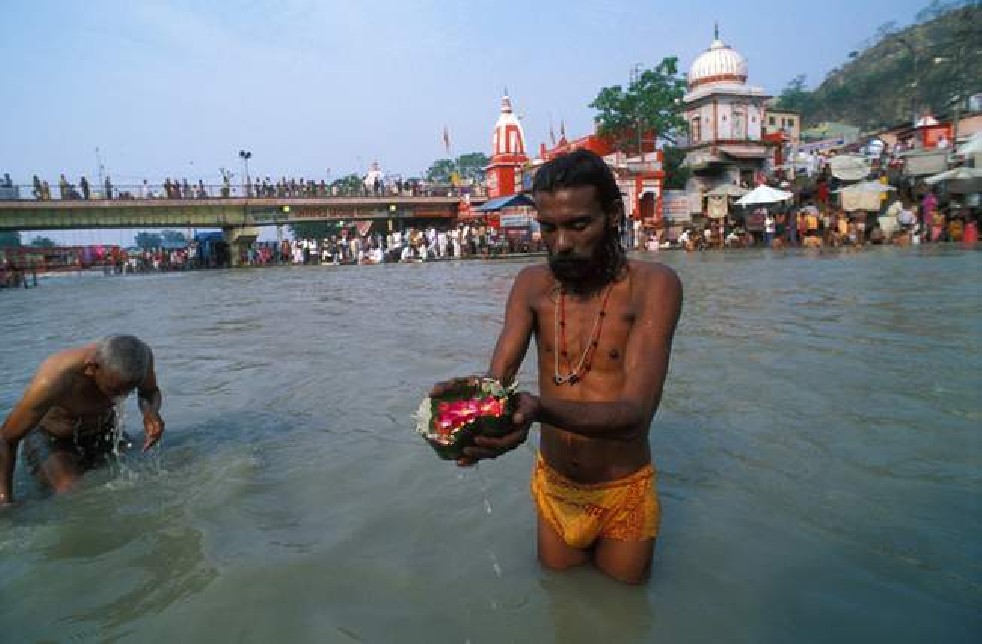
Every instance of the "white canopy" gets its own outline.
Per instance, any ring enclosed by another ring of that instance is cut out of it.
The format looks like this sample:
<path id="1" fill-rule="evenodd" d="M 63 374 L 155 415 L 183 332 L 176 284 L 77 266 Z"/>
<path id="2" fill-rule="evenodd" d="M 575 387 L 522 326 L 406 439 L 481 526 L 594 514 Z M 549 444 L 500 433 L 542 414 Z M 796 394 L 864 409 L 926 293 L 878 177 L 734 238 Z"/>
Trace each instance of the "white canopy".
<path id="1" fill-rule="evenodd" d="M 882 193 L 896 190 L 896 188 L 887 184 L 883 184 L 878 181 L 866 181 L 847 186 L 834 191 L 836 193 Z"/>
<path id="2" fill-rule="evenodd" d="M 924 179 L 925 183 L 932 185 L 944 181 L 968 180 L 973 179 L 982 178 L 982 168 L 971 168 L 962 166 L 957 168 L 951 169 L 941 173 L 929 176 Z"/>
<path id="3" fill-rule="evenodd" d="M 864 157 L 855 155 L 837 155 L 829 159 L 829 164 L 832 174 L 839 179 L 849 181 L 856 181 L 864 179 L 869 173 L 869 165 Z"/>
<path id="4" fill-rule="evenodd" d="M 749 190 L 733 184 L 723 184 L 718 186 L 707 192 L 707 196 L 716 196 L 739 197 L 746 195 L 749 191 Z"/>
<path id="5" fill-rule="evenodd" d="M 967 155 L 982 154 L 982 131 L 974 133 L 962 146 L 957 148 L 957 154 L 962 155 Z"/>
<path id="6" fill-rule="evenodd" d="M 769 204 L 787 200 L 793 198 L 794 193 L 775 189 L 765 185 L 760 185 L 736 201 L 737 205 L 745 206 L 761 204 Z"/>

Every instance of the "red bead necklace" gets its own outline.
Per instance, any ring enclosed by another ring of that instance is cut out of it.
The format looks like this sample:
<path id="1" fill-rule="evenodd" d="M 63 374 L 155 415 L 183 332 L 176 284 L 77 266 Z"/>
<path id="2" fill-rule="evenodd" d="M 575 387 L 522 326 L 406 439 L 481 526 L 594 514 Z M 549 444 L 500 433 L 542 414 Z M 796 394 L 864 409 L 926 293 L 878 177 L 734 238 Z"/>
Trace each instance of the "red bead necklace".
<path id="1" fill-rule="evenodd" d="M 613 287 L 613 281 L 606 289 L 587 344 L 575 368 L 564 375 L 560 373 L 560 355 L 565 362 L 568 369 L 571 365 L 568 355 L 566 329 L 565 302 L 565 289 L 561 284 L 556 304 L 555 318 L 556 332 L 554 337 L 558 337 L 560 341 L 559 350 L 555 352 L 554 376 L 553 380 L 556 385 L 570 384 L 575 385 L 591 370 L 593 357 L 598 346 L 606 311 L 607 302 Z"/>

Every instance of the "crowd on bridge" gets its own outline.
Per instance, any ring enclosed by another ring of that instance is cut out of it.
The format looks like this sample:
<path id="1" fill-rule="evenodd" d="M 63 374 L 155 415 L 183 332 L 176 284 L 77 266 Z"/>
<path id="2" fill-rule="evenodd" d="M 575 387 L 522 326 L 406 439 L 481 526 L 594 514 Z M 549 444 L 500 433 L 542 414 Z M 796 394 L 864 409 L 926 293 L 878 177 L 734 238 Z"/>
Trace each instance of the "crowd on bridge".
<path id="1" fill-rule="evenodd" d="M 415 178 L 404 180 L 400 177 L 366 176 L 357 182 L 340 180 L 329 183 L 325 179 L 315 180 L 302 177 L 282 177 L 275 181 L 269 176 L 256 178 L 240 185 L 232 182 L 230 173 L 224 172 L 221 184 L 207 184 L 201 179 L 191 183 L 186 177 L 172 179 L 168 177 L 160 184 L 152 183 L 145 179 L 139 184 L 116 185 L 107 174 L 95 187 L 83 174 L 76 183 L 71 182 L 64 173 L 60 174 L 54 191 L 47 180 L 34 174 L 29 193 L 35 201 L 66 200 L 98 200 L 157 199 L 184 200 L 224 198 L 304 198 L 401 196 L 406 197 L 459 197 L 465 194 L 484 197 L 483 185 L 465 186 L 430 182 Z M 14 185 L 7 175 L 3 182 L 1 198 L 14 200 L 22 198 L 21 186 Z"/>

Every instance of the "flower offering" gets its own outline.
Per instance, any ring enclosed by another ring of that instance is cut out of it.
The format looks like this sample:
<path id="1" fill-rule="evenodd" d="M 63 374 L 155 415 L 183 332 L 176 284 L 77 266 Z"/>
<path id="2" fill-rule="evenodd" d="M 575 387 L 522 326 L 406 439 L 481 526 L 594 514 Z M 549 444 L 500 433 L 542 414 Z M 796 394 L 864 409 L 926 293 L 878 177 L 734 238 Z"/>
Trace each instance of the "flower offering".
<path id="1" fill-rule="evenodd" d="M 517 384 L 506 387 L 497 379 L 487 376 L 476 376 L 454 381 L 455 385 L 438 397 L 428 397 L 424 399 L 415 415 L 417 431 L 443 459 L 455 460 L 463 455 L 463 449 L 473 444 L 476 435 L 504 435 L 511 429 L 511 416 L 514 411 L 513 396 Z"/>

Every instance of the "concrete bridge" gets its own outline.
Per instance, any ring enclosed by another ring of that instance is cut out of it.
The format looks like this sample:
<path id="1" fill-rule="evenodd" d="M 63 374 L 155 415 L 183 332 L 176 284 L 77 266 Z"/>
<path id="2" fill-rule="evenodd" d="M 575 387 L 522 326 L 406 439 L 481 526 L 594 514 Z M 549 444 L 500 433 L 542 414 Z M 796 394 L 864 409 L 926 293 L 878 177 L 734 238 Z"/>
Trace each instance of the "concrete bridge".
<path id="1" fill-rule="evenodd" d="M 39 230 L 66 230 L 120 228 L 221 228 L 226 241 L 233 246 L 249 245 L 257 239 L 260 227 L 277 226 L 299 222 L 387 220 L 410 226 L 427 227 L 440 221 L 453 222 L 457 217 L 461 197 L 407 196 L 390 196 L 251 198 L 246 197 L 183 199 L 47 200 L 0 200 L 0 231 Z"/>
<path id="2" fill-rule="evenodd" d="M 162 199 L 70 200 L 0 200 L 0 231 L 120 228 L 229 228 L 256 227 L 314 221 L 398 220 L 407 223 L 417 221 L 421 225 L 437 220 L 454 220 L 457 216 L 461 197 L 397 196 L 333 197 Z"/>

